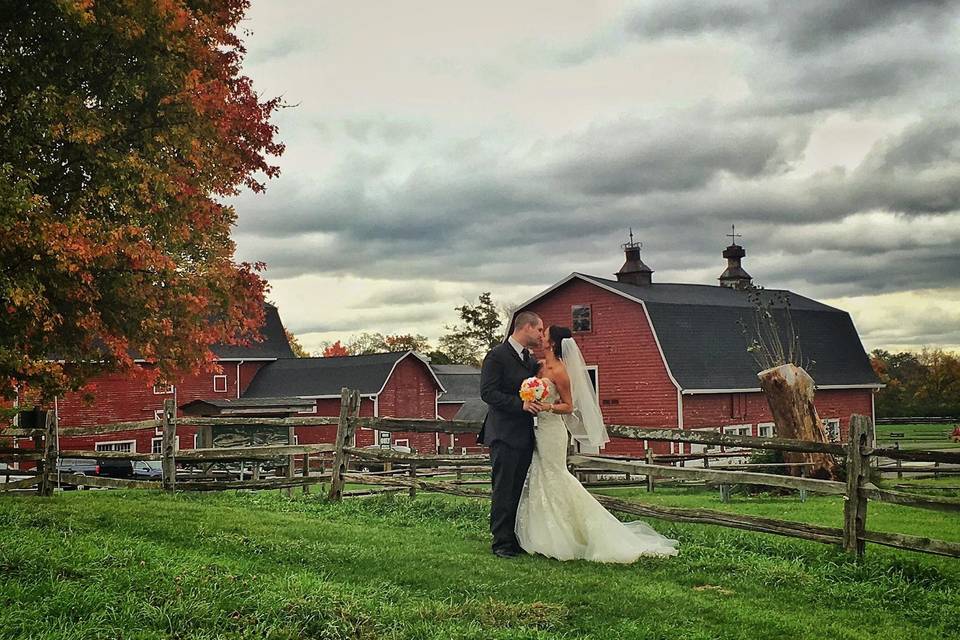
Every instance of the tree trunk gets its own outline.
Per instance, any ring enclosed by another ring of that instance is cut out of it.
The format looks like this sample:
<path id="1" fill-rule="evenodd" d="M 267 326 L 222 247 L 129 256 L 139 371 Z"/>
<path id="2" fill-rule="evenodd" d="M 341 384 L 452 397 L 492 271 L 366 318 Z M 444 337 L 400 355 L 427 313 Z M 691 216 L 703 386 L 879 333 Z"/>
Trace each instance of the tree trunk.
<path id="1" fill-rule="evenodd" d="M 758 373 L 760 384 L 772 413 L 776 427 L 778 437 L 821 442 L 829 442 L 814 405 L 814 381 L 802 368 L 790 363 Z M 824 479 L 836 479 L 837 466 L 833 457 L 827 454 L 814 453 L 783 452 L 784 462 L 796 464 L 811 463 L 815 465 L 807 468 L 808 477 Z M 803 467 L 791 466 L 789 470 L 792 475 L 799 476 Z"/>

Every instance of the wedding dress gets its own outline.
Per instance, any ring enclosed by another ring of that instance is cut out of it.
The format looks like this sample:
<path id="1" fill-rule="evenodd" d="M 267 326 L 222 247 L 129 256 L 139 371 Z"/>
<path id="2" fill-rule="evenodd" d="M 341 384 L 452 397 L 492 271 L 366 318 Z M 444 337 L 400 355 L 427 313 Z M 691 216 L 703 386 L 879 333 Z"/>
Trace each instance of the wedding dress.
<path id="1" fill-rule="evenodd" d="M 642 556 L 673 556 L 678 554 L 677 541 L 664 537 L 643 522 L 623 523 L 604 508 L 566 468 L 567 445 L 570 439 L 563 417 L 558 414 L 540 413 L 535 434 L 536 446 L 521 497 L 516 520 L 516 534 L 521 547 L 527 552 L 562 560 L 584 559 L 590 561 L 612 563 L 632 563 Z M 549 395 L 543 402 L 556 403 L 559 399 L 555 384 L 547 379 Z"/>

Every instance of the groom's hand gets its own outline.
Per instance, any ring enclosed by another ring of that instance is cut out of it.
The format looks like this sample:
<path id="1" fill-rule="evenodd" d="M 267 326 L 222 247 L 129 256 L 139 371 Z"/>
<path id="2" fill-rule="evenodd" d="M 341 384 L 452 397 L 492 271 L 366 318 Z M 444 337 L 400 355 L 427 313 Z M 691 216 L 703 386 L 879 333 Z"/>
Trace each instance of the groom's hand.
<path id="1" fill-rule="evenodd" d="M 536 415 L 543 410 L 542 406 L 540 403 L 533 401 L 525 401 L 523 404 L 523 410 L 532 414 Z"/>

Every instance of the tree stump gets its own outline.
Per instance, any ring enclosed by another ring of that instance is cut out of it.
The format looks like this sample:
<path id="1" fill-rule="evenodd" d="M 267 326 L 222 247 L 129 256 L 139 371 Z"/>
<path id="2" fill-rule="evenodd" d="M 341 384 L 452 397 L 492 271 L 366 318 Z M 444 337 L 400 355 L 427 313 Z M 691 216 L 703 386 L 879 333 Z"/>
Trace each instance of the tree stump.
<path id="1" fill-rule="evenodd" d="M 814 381 L 804 369 L 789 363 L 759 373 L 760 384 L 772 413 L 776 427 L 777 437 L 827 443 L 828 439 L 814 404 Z M 830 454 L 815 453 L 783 452 L 784 462 L 793 464 L 812 463 L 808 470 L 808 476 L 821 479 L 835 479 L 837 475 L 837 464 Z M 786 467 L 792 475 L 799 476 L 803 467 L 797 466 Z"/>

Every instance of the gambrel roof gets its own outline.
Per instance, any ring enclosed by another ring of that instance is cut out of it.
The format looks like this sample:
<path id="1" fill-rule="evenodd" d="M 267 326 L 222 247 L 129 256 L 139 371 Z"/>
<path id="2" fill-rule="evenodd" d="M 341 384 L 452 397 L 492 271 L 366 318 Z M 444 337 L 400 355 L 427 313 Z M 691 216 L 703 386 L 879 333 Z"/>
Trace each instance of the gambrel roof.
<path id="1" fill-rule="evenodd" d="M 518 307 L 524 308 L 574 279 L 578 279 L 642 305 L 650 322 L 667 370 L 684 394 L 760 390 L 757 375 L 759 367 L 747 349 L 749 340 L 740 325 L 754 326 L 755 308 L 748 291 L 713 285 L 653 283 L 649 285 L 637 285 L 575 273 Z M 761 296 L 788 299 L 793 325 L 798 337 L 804 363 L 819 388 L 875 388 L 880 386 L 852 321 L 847 312 L 786 290 L 763 290 Z M 782 330 L 786 325 L 784 311 L 776 311 Z"/>

